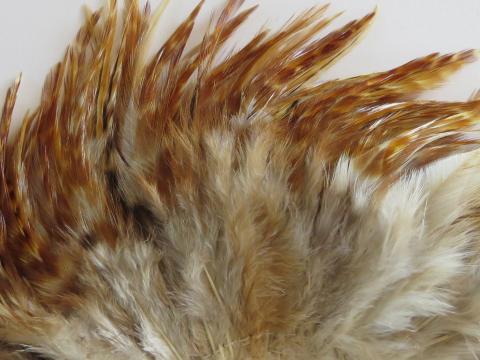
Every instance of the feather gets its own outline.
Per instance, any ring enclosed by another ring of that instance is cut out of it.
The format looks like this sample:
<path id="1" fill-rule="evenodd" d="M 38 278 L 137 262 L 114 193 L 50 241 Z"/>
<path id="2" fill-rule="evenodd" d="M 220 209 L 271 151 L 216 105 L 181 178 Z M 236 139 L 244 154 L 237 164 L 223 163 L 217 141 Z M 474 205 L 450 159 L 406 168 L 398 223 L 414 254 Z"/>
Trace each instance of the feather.
<path id="1" fill-rule="evenodd" d="M 145 57 L 153 29 L 168 0 L 155 11 L 135 0 L 125 0 L 123 13 L 114 0 L 96 12 L 87 11 L 85 22 L 60 61 L 47 76 L 39 106 L 25 116 L 18 134 L 8 135 L 21 77 L 8 89 L 0 121 L 0 357 L 7 359 L 278 359 L 463 359 L 480 357 L 479 265 L 479 134 L 480 100 L 475 95 L 465 102 L 419 101 L 421 92 L 441 84 L 448 76 L 477 58 L 473 49 L 451 54 L 431 54 L 383 72 L 323 82 L 316 76 L 349 50 L 373 21 L 375 11 L 323 36 L 318 35 L 341 14 L 328 15 L 328 6 L 316 6 L 291 19 L 278 31 L 263 28 L 240 49 L 220 56 L 229 39 L 257 8 L 243 8 L 243 0 L 228 0 L 198 43 L 188 44 L 204 1 L 200 2 L 151 58 Z"/>

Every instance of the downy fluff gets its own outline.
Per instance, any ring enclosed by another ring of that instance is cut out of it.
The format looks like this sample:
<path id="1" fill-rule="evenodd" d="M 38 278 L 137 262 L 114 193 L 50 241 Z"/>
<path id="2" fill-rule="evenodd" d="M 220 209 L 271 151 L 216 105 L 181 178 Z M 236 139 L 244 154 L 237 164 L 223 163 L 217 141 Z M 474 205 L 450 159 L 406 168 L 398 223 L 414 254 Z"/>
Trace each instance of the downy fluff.
<path id="1" fill-rule="evenodd" d="M 328 82 L 315 82 L 315 76 L 350 47 L 372 20 L 373 12 L 322 37 L 316 35 L 336 17 L 326 15 L 326 5 L 302 12 L 275 33 L 264 28 L 241 49 L 226 54 L 219 51 L 255 8 L 241 10 L 242 0 L 229 0 L 198 45 L 185 49 L 203 0 L 151 59 L 145 56 L 153 26 L 165 3 L 154 13 L 134 0 L 126 0 L 122 14 L 113 0 L 100 10 L 89 14 L 72 45 L 47 78 L 39 107 L 25 116 L 20 132 L 6 143 L 19 80 L 8 91 L 0 123 L 0 359 L 164 359 L 334 359 L 479 359 L 480 355 L 480 167 L 479 136 L 480 100 L 474 97 L 466 102 L 419 101 L 415 95 L 435 85 L 476 56 L 472 50 L 448 55 L 431 54 L 388 71 Z"/>

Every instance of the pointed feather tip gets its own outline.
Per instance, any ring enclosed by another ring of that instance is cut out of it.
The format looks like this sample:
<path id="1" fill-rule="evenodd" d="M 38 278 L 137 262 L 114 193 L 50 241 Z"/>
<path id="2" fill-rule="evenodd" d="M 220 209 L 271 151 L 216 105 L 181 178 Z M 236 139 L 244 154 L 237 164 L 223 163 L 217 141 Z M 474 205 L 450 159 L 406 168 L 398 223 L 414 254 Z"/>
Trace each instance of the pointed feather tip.
<path id="1" fill-rule="evenodd" d="M 13 102 L 15 102 L 19 87 L 20 86 L 23 74 L 24 73 L 20 72 L 15 79 L 11 86 L 8 88 L 6 97 L 4 101 L 3 107 L 13 107 L 12 101 Z"/>
<path id="2" fill-rule="evenodd" d="M 245 12 L 249 12 L 250 13 L 257 10 L 259 8 L 259 4 L 254 4 L 256 5 L 253 5 L 247 9 L 246 8 Z"/>
<path id="3" fill-rule="evenodd" d="M 21 83 L 23 75 L 23 74 L 21 71 L 17 76 L 14 82 L 15 87 L 18 87 Z"/>
<path id="4" fill-rule="evenodd" d="M 195 18 L 197 17 L 204 5 L 205 1 L 206 0 L 200 0 L 198 3 L 191 12 L 189 16 L 187 18 L 188 21 L 194 22 Z"/>
<path id="5" fill-rule="evenodd" d="M 480 57 L 480 49 L 470 49 L 466 51 L 466 52 L 470 54 L 470 57 L 472 61 L 475 61 L 479 59 Z"/>
<path id="6" fill-rule="evenodd" d="M 102 14 L 103 15 L 108 9 L 109 11 L 108 5 L 103 5 L 94 10 L 88 5 L 84 3 L 81 7 L 84 20 L 85 22 L 93 17 L 97 19 L 98 20 Z"/>
<path id="7" fill-rule="evenodd" d="M 326 22 L 329 23 L 333 22 L 333 21 L 342 16 L 346 13 L 345 12 L 344 10 L 338 12 L 333 15 L 332 15 L 326 19 Z"/>
<path id="8" fill-rule="evenodd" d="M 168 6 L 170 2 L 170 0 L 162 0 L 156 7 L 153 13 L 152 18 L 152 23 L 155 25 L 158 21 Z M 148 1 L 147 4 L 150 4 Z"/>
<path id="9" fill-rule="evenodd" d="M 363 17 L 355 19 L 351 21 L 343 27 L 347 28 L 351 27 L 355 29 L 359 36 L 360 35 L 364 33 L 364 32 L 372 23 L 373 18 L 376 16 L 378 7 L 375 7 L 372 11 L 363 16 Z M 337 17 L 345 12 L 343 12 L 343 11 L 339 13 L 334 16 Z"/>
<path id="10" fill-rule="evenodd" d="M 480 57 L 480 49 L 468 49 L 449 54 L 444 55 L 444 57 L 449 57 L 455 62 L 460 62 L 466 64 L 471 63 L 477 61 Z"/>
<path id="11" fill-rule="evenodd" d="M 375 6 L 375 8 L 373 10 L 362 17 L 358 19 L 351 22 L 351 24 L 355 24 L 358 26 L 359 26 L 364 29 L 368 28 L 372 23 L 373 19 L 376 17 L 378 9 L 378 6 Z"/>
<path id="12" fill-rule="evenodd" d="M 330 3 L 326 3 L 322 5 L 315 5 L 304 11 L 304 14 L 307 15 L 316 16 L 320 16 L 323 14 L 330 8 L 331 4 Z"/>
<path id="13" fill-rule="evenodd" d="M 370 23 L 375 16 L 377 16 L 378 10 L 378 5 L 376 5 L 373 10 L 369 13 L 368 13 L 363 17 L 362 21 L 367 22 L 365 23 Z"/>

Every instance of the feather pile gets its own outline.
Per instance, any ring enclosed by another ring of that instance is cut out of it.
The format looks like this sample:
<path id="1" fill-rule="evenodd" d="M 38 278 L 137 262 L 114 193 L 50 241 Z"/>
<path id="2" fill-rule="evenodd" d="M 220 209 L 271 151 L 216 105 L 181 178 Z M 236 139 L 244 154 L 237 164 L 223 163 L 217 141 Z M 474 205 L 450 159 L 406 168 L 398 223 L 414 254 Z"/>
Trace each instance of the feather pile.
<path id="1" fill-rule="evenodd" d="M 73 44 L 48 76 L 38 108 L 25 116 L 19 133 L 7 143 L 19 80 L 9 89 L 0 119 L 0 359 L 165 359 L 319 359 L 344 360 L 367 359 L 478 359 L 480 355 L 480 163 L 479 142 L 480 100 L 474 97 L 466 102 L 420 101 L 416 96 L 475 58 L 473 50 L 447 55 L 431 54 L 389 71 L 321 83 L 315 77 L 353 44 L 375 16 L 371 13 L 322 37 L 316 35 L 336 17 L 326 15 L 327 6 L 315 7 L 295 17 L 277 32 L 264 29 L 239 50 L 222 56 L 220 49 L 255 9 L 241 10 L 243 0 L 229 0 L 200 43 L 185 49 L 203 0 L 150 60 L 145 55 L 153 26 L 164 4 L 154 13 L 134 0 L 127 0 L 122 14 L 115 1 L 88 15 Z"/>

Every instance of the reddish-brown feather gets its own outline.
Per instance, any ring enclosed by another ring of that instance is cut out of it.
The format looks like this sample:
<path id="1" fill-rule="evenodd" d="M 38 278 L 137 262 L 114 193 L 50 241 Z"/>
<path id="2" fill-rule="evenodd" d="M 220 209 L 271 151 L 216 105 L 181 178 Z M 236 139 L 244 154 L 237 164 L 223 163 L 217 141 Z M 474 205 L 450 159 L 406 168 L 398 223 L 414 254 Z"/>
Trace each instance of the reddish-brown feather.
<path id="1" fill-rule="evenodd" d="M 117 30 L 118 17 L 114 0 L 102 11 L 90 14 L 65 56 L 47 78 L 39 107 L 24 119 L 21 129 L 9 146 L 7 140 L 19 79 L 8 91 L 0 123 L 0 211 L 0 259 L 9 278 L 0 278 L 0 297 L 15 288 L 18 278 L 22 279 L 20 289 L 46 307 L 66 309 L 83 293 L 77 283 L 83 264 L 80 260 L 92 243 L 102 240 L 107 247 L 114 248 L 124 241 L 121 234 L 138 226 L 137 211 L 152 217 L 146 204 L 136 204 L 137 198 L 155 198 L 161 205 L 157 212 L 182 212 L 185 199 L 199 204 L 200 209 L 207 211 L 204 200 L 214 198 L 202 184 L 212 175 L 204 164 L 210 160 L 205 144 L 209 134 L 227 132 L 234 138 L 230 171 L 235 174 L 245 161 L 245 149 L 256 136 L 263 136 L 270 147 L 265 157 L 286 173 L 292 192 L 301 192 L 306 181 L 305 166 L 309 156 L 321 158 L 327 171 L 344 155 L 350 156 L 364 175 L 375 175 L 389 180 L 452 154 L 478 147 L 479 100 L 449 103 L 417 101 L 415 95 L 437 84 L 475 57 L 472 50 L 448 55 L 431 54 L 388 71 L 313 85 L 312 78 L 352 46 L 374 17 L 374 12 L 320 38 L 315 38 L 335 17 L 325 17 L 326 6 L 313 8 L 291 21 L 278 32 L 263 30 L 242 48 L 222 60 L 217 58 L 220 50 L 256 7 L 238 13 L 243 0 L 230 0 L 201 42 L 187 52 L 186 47 L 203 2 L 199 4 L 147 64 L 143 64 L 144 46 L 152 19 L 148 7 L 141 11 L 137 0 L 127 1 L 119 34 Z M 296 310 L 293 296 L 279 296 L 279 284 L 295 290 L 301 267 L 294 251 L 285 239 L 292 236 L 288 228 L 277 230 L 281 220 L 253 203 L 255 210 L 248 225 L 258 229 L 256 236 L 245 237 L 240 230 L 232 234 L 233 250 L 247 258 L 241 274 L 244 286 L 239 293 L 244 307 L 238 320 L 244 330 L 241 336 L 285 329 Z M 135 187 L 134 194 L 126 194 L 118 179 Z M 272 249 L 267 256 L 257 263 L 257 256 Z"/>

